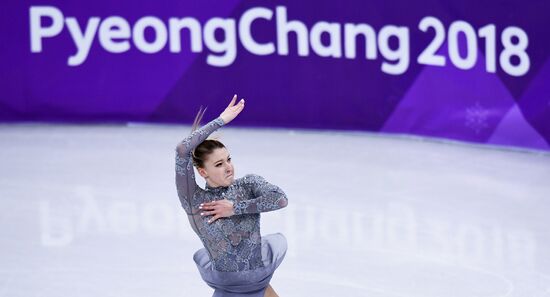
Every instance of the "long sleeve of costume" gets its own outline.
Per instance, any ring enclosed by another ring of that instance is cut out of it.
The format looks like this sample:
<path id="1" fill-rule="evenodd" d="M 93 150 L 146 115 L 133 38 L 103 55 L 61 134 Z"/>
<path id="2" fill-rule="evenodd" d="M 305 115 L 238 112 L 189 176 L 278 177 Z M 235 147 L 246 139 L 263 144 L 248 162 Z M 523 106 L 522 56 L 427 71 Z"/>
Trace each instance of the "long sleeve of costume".
<path id="1" fill-rule="evenodd" d="M 288 202 L 286 195 L 278 186 L 268 183 L 263 177 L 256 175 L 248 175 L 244 178 L 246 183 L 249 184 L 254 198 L 240 201 L 234 205 L 234 209 L 235 215 L 254 213 L 267 212 L 283 208 L 287 206 Z"/>
<path id="2" fill-rule="evenodd" d="M 193 166 L 192 151 L 212 133 L 219 128 L 224 125 L 223 120 L 219 117 L 195 131 L 181 142 L 176 148 L 175 164 L 176 174 L 176 185 L 179 198 L 182 206 L 187 214 L 191 214 L 192 205 L 191 200 L 198 187 L 195 180 L 195 176 Z"/>

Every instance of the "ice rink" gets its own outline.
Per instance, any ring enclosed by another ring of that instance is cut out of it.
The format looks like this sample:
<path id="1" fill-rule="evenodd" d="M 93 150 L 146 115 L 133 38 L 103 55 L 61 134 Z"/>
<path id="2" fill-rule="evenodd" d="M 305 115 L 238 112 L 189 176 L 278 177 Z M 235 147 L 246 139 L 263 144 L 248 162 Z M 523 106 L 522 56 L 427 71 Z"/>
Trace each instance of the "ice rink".
<path id="1" fill-rule="evenodd" d="M 231 151 L 237 178 L 251 172 L 259 174 L 285 191 L 289 199 L 288 208 L 262 214 L 262 235 L 281 231 L 287 238 L 289 248 L 285 259 L 274 275 L 271 284 L 280 297 L 328 296 L 411 297 L 550 297 L 550 153 L 497 149 L 483 146 L 440 142 L 366 133 L 274 130 L 225 127 L 216 133 Z M 211 296 L 213 290 L 203 282 L 192 259 L 193 253 L 203 246 L 190 227 L 176 194 L 174 179 L 174 148 L 189 132 L 189 126 L 139 125 L 122 126 L 104 125 L 0 125 L 0 297 L 56 297 L 63 296 L 124 297 Z"/>

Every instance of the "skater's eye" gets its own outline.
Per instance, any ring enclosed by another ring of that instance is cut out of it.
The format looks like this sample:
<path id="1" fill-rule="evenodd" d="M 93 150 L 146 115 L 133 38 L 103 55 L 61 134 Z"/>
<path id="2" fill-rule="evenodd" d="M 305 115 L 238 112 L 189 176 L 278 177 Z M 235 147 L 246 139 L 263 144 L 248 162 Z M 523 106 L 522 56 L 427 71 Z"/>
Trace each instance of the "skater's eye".
<path id="1" fill-rule="evenodd" d="M 230 156 L 227 160 L 227 162 L 229 162 L 230 163 L 232 159 L 231 158 Z"/>

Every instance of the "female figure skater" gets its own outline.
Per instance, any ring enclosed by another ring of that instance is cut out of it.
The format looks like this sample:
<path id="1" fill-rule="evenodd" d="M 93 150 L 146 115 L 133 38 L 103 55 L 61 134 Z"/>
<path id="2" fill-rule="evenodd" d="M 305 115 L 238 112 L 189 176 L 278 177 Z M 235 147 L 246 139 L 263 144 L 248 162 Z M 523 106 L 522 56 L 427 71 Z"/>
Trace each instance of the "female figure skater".
<path id="1" fill-rule="evenodd" d="M 260 237 L 260 213 L 280 209 L 287 206 L 287 198 L 284 192 L 277 186 L 269 183 L 261 176 L 249 174 L 242 178 L 234 179 L 234 167 L 228 151 L 220 141 L 205 139 L 214 131 L 232 121 L 244 108 L 244 98 L 237 103 L 236 94 L 220 116 L 199 129 L 196 129 L 205 111 L 199 111 L 196 117 L 192 134 L 183 140 L 176 148 L 176 187 L 181 204 L 195 233 L 199 236 L 204 246 L 194 254 L 194 260 L 204 281 L 215 290 L 212 297 L 231 297 L 242 296 L 257 297 L 278 296 L 269 283 L 274 272 L 284 258 L 287 249 L 286 238 L 280 233 Z M 200 188 L 195 181 L 193 164 L 206 182 L 205 189 Z"/>

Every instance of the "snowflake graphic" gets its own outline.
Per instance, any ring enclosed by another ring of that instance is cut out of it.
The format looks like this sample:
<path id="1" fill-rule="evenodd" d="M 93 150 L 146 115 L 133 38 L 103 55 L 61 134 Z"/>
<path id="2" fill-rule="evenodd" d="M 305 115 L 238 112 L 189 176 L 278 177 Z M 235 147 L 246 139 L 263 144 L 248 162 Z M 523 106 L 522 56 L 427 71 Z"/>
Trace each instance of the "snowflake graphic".
<path id="1" fill-rule="evenodd" d="M 466 109 L 465 120 L 465 126 L 475 131 L 476 134 L 478 134 L 485 129 L 489 127 L 488 122 L 487 124 L 489 114 L 489 110 L 485 109 L 478 101 L 474 105 Z"/>

